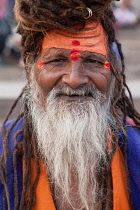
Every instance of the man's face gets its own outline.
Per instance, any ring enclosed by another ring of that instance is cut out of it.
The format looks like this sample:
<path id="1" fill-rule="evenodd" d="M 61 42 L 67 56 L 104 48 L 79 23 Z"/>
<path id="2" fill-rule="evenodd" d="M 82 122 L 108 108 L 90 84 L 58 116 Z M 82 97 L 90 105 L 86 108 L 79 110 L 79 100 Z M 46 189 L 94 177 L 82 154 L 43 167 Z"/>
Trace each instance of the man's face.
<path id="1" fill-rule="evenodd" d="M 106 56 L 96 53 L 85 51 L 80 51 L 65 49 L 59 49 L 53 48 L 49 49 L 43 50 L 39 56 L 36 66 L 35 70 L 35 74 L 37 81 L 39 85 L 43 91 L 45 98 L 51 90 L 57 85 L 61 85 L 62 87 L 67 86 L 71 87 L 72 89 L 76 89 L 83 86 L 92 86 L 96 88 L 103 93 L 107 92 L 110 85 L 111 79 L 111 73 L 108 62 L 106 65 Z M 76 96 L 60 95 L 60 99 L 68 101 L 85 100 L 88 96 Z"/>
<path id="2" fill-rule="evenodd" d="M 87 23 L 84 29 L 77 34 L 69 33 L 69 32 L 57 29 L 53 31 L 49 31 L 43 40 L 42 45 L 42 50 L 39 55 L 36 63 L 35 72 L 36 79 L 39 85 L 43 91 L 44 96 L 46 97 L 54 87 L 58 85 L 63 87 L 67 86 L 73 89 L 78 89 L 79 87 L 88 86 L 97 88 L 101 93 L 106 93 L 110 85 L 111 79 L 111 75 L 110 66 L 107 60 L 107 37 L 102 25 L 96 21 L 91 23 Z M 60 99 L 68 101 L 85 100 L 88 96 L 77 96 L 60 95 Z"/>

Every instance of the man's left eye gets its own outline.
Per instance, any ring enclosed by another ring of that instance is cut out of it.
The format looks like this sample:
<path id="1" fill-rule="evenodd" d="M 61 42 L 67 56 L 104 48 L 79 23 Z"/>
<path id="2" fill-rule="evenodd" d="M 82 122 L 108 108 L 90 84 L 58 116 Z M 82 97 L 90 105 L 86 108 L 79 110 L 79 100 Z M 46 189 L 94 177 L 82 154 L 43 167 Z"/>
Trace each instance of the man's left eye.
<path id="1" fill-rule="evenodd" d="M 66 60 L 67 59 L 59 58 L 58 59 L 54 59 L 48 62 L 49 63 L 56 63 L 65 62 Z"/>
<path id="2" fill-rule="evenodd" d="M 84 62 L 87 63 L 98 63 L 100 62 L 94 59 L 85 59 Z"/>

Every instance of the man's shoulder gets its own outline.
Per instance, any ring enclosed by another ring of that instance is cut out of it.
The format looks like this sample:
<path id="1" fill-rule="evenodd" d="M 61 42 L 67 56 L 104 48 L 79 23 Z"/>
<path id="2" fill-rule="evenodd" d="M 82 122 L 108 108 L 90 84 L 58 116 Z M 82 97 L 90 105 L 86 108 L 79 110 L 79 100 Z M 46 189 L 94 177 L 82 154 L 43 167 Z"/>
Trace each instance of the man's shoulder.
<path id="1" fill-rule="evenodd" d="M 119 144 L 121 149 L 126 152 L 127 156 L 127 159 L 128 167 L 133 174 L 134 170 L 136 172 L 138 169 L 140 172 L 140 129 L 136 128 L 133 122 L 127 122 L 126 125 L 127 137 L 126 141 L 124 135 L 122 131 L 120 131 L 119 140 Z M 125 151 L 124 149 L 125 147 Z"/>
<path id="2" fill-rule="evenodd" d="M 125 125 L 126 127 L 127 143 L 128 147 L 132 146 L 130 145 L 136 146 L 138 143 L 140 146 L 140 129 L 137 128 L 133 122 L 134 121 L 127 121 Z M 122 130 L 120 130 L 119 135 L 119 142 L 120 146 L 122 146 L 123 147 L 125 143 L 124 138 L 124 134 Z"/>
<path id="3" fill-rule="evenodd" d="M 134 128 L 134 123 L 129 122 L 128 121 L 126 125 L 127 127 L 127 136 L 128 140 L 127 141 L 128 145 L 128 149 L 133 151 L 134 148 L 139 150 L 140 152 L 140 129 L 139 129 L 135 127 Z"/>
<path id="4" fill-rule="evenodd" d="M 131 194 L 135 210 L 136 209 L 140 209 L 140 130 L 137 128 L 132 126 L 135 124 L 129 122 L 126 124 L 127 128 L 127 145 L 126 149 L 127 155 L 127 162 L 129 174 L 130 192 Z"/>
<path id="5" fill-rule="evenodd" d="M 22 118 L 16 122 L 16 120 L 15 119 L 8 121 L 5 125 L 5 129 L 8 133 L 8 129 L 10 131 L 8 136 L 8 140 L 9 144 L 8 143 L 10 150 L 11 151 L 12 151 L 14 147 L 14 138 L 15 134 L 23 128 L 23 118 Z M 3 146 L 2 141 L 3 143 L 2 127 L 0 127 L 0 155 L 2 154 Z M 23 136 L 22 132 L 21 134 L 19 134 L 17 139 L 19 143 L 21 141 L 22 141 Z"/>
<path id="6" fill-rule="evenodd" d="M 129 165 L 131 165 L 131 169 L 135 170 L 133 169 L 135 168 L 136 169 L 138 166 L 140 171 L 140 160 L 139 162 L 140 158 L 140 129 L 136 128 L 130 125 L 132 124 L 128 123 L 127 124 L 127 154 L 128 162 L 132 164 Z"/>

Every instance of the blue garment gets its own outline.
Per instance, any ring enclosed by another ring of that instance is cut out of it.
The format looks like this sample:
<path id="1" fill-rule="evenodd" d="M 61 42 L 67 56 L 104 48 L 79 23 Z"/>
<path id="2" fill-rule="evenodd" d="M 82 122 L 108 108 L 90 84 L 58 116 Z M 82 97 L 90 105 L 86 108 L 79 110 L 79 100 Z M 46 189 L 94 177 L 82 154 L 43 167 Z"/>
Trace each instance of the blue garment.
<path id="1" fill-rule="evenodd" d="M 126 124 L 131 127 L 127 128 L 128 139 L 127 148 L 127 154 L 128 168 L 130 176 L 129 178 L 130 184 L 130 192 L 131 194 L 134 207 L 135 210 L 140 210 L 140 130 L 137 129 L 132 127 L 129 123 Z M 11 203 L 10 208 L 12 210 L 14 209 L 14 193 L 13 188 L 14 190 L 13 181 L 14 176 L 13 171 L 13 156 L 12 154 L 14 150 L 14 134 L 19 130 L 23 128 L 23 120 L 21 119 L 12 130 L 9 136 L 9 146 L 10 154 L 8 157 L 8 166 L 7 164 L 8 170 L 8 189 Z M 22 190 L 22 161 L 20 156 L 18 154 L 17 159 L 17 163 L 18 183 L 19 199 L 20 201 Z M 1 176 L 0 179 L 0 209 L 3 209 L 3 202 L 2 198 L 3 198 L 4 187 L 1 181 Z M 122 150 L 123 150 L 124 142 L 124 136 L 122 132 L 120 132 L 119 144 Z M 0 133 L 0 155 L 2 155 L 2 136 Z M 18 142 L 21 142 L 23 138 L 23 134 L 18 135 Z M 13 121 L 11 121 L 6 124 L 6 129 L 8 129 Z"/>
<path id="2" fill-rule="evenodd" d="M 8 140 L 9 149 L 10 153 L 8 156 L 7 166 L 8 176 L 8 189 L 10 201 L 10 210 L 14 210 L 14 185 L 13 187 L 14 179 L 13 163 L 13 159 L 14 143 L 14 135 L 15 133 L 23 128 L 23 119 L 20 119 L 16 125 L 15 125 L 10 134 Z M 18 188 L 18 199 L 20 202 L 22 191 L 22 160 L 20 155 L 17 155 L 17 170 Z M 4 209 L 3 208 L 3 200 L 4 184 L 3 186 L 1 179 L 1 175 L 0 178 L 0 210 Z M 0 157 L 2 154 L 3 147 L 2 144 L 2 135 L 0 131 Z M 6 129 L 8 130 L 13 122 L 15 121 L 13 120 L 11 121 L 9 121 L 6 125 Z M 17 139 L 18 142 L 21 142 L 23 138 L 23 134 L 20 134 Z M 8 208 L 9 207 L 5 208 L 8 209 Z"/>
<path id="3" fill-rule="evenodd" d="M 128 139 L 127 148 L 127 157 L 128 169 L 130 177 L 129 176 L 130 186 L 130 192 L 131 194 L 134 207 L 135 210 L 140 210 L 140 130 L 137 129 L 132 127 L 128 127 L 127 130 Z M 123 137 L 121 134 L 120 138 L 120 142 L 123 142 Z M 130 125 L 128 122 L 127 125 Z"/>

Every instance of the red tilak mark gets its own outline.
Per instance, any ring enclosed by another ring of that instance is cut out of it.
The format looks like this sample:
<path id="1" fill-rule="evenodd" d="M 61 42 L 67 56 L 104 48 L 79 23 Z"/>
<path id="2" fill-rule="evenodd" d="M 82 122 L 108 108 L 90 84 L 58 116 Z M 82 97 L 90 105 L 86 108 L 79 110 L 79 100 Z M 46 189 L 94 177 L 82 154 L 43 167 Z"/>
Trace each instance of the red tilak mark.
<path id="1" fill-rule="evenodd" d="M 79 44 L 81 43 L 77 40 L 73 40 L 75 41 L 72 41 L 72 45 L 77 46 L 81 45 Z"/>
<path id="2" fill-rule="evenodd" d="M 73 57 L 71 57 L 72 61 L 77 61 L 79 57 L 77 56 Z"/>
<path id="3" fill-rule="evenodd" d="M 105 61 L 104 66 L 106 69 L 110 69 L 110 63 L 107 61 Z"/>
<path id="4" fill-rule="evenodd" d="M 77 61 L 79 57 L 81 57 L 80 51 L 78 50 L 73 49 L 70 54 L 70 56 L 72 60 L 73 61 Z"/>
<path id="5" fill-rule="evenodd" d="M 80 54 L 80 51 L 78 50 L 72 49 L 70 54 L 72 55 L 73 54 Z"/>
<path id="6" fill-rule="evenodd" d="M 44 61 L 42 60 L 40 60 L 38 64 L 38 69 L 42 69 L 44 65 Z"/>

